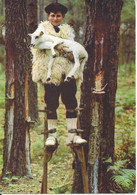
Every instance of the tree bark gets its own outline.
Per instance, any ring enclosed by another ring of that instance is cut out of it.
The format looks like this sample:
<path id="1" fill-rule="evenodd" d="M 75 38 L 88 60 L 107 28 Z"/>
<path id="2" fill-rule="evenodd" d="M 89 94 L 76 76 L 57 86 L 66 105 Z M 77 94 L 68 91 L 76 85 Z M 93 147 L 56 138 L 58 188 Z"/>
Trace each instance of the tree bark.
<path id="1" fill-rule="evenodd" d="M 87 168 L 89 179 L 90 193 L 105 193 L 109 192 L 110 183 L 110 176 L 107 172 L 107 168 L 108 164 L 104 163 L 103 159 L 108 159 L 110 156 L 113 160 L 114 148 L 114 135 L 115 113 L 115 99 L 117 84 L 118 57 L 119 37 L 120 17 L 122 6 L 122 0 L 86 0 L 86 7 L 87 15 L 86 30 L 85 39 L 84 43 L 89 55 L 88 62 L 85 67 L 84 72 L 84 78 L 83 83 L 81 89 L 81 97 L 80 106 L 84 108 L 80 115 L 81 129 L 85 129 L 83 137 L 88 140 L 88 144 L 85 148 L 85 152 L 87 164 Z M 82 193 L 83 191 L 82 183 L 78 185 L 82 187 L 77 190 L 74 183 L 81 183 L 81 176 L 76 177 L 78 170 L 79 166 L 75 171 L 74 177 L 73 190 L 72 192 L 78 193 Z"/>
<path id="2" fill-rule="evenodd" d="M 29 175 L 31 175 L 31 168 L 30 157 L 31 159 L 30 152 L 31 143 L 30 136 L 30 129 L 32 125 L 36 121 L 38 120 L 38 114 L 37 95 L 37 84 L 32 81 L 32 74 L 31 76 L 32 68 L 32 59 L 31 61 L 32 56 L 29 45 L 30 45 L 29 40 L 28 38 L 27 50 L 26 52 L 27 62 L 26 66 L 25 85 L 25 111 L 27 124 L 26 135 L 26 144 L 25 142 L 26 150 L 26 164 Z M 27 5 L 26 3 L 27 9 L 27 35 L 28 33 L 32 33 L 36 30 L 37 26 L 37 1 L 35 0 L 27 0 Z"/>
<path id="3" fill-rule="evenodd" d="M 39 1 L 39 21 L 43 21 L 43 17 L 44 7 L 44 0 L 40 0 L 42 1 Z"/>
<path id="4" fill-rule="evenodd" d="M 2 0 L 0 2 L 0 16 L 4 16 L 3 15 L 4 10 L 3 12 L 4 9 L 4 1 Z"/>
<path id="5" fill-rule="evenodd" d="M 28 150 L 28 146 L 26 143 L 27 138 L 26 136 L 28 127 L 28 123 L 26 121 L 26 110 L 25 105 L 26 107 L 25 96 L 25 80 L 28 61 L 28 57 L 27 53 L 28 49 L 27 42 L 27 20 L 26 1 L 14 0 L 15 1 L 5 0 L 6 14 L 6 21 L 5 19 L 6 31 L 5 43 L 6 49 L 6 88 L 5 92 L 6 104 L 5 123 L 5 127 L 3 159 L 3 176 L 14 176 L 12 175 L 21 176 L 32 176 L 30 168 L 26 167 L 28 166 L 26 156 L 28 153 L 27 148 Z"/>
<path id="6" fill-rule="evenodd" d="M 38 119 L 38 111 L 37 94 L 37 84 L 32 81 L 32 73 L 31 75 L 32 69 L 32 55 L 30 51 L 29 44 L 30 46 L 30 37 L 28 37 L 28 52 L 27 50 L 28 57 L 28 61 L 27 68 L 28 76 L 26 76 L 28 88 L 27 92 L 28 96 L 28 115 L 32 121 L 37 121 Z M 32 33 L 36 30 L 37 26 L 37 1 L 35 0 L 27 0 L 27 35 L 28 33 Z"/>

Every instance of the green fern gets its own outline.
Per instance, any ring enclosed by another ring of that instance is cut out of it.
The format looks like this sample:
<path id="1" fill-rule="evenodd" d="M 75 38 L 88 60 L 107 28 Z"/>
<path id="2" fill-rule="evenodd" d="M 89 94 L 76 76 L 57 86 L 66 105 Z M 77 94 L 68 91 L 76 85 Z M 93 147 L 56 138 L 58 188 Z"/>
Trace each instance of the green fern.
<path id="1" fill-rule="evenodd" d="M 104 163 L 108 163 L 112 164 L 112 158 L 110 156 L 108 159 L 102 158 L 103 162 Z"/>
<path id="2" fill-rule="evenodd" d="M 134 192 L 135 190 L 135 184 L 136 174 L 136 170 L 134 169 L 128 169 L 126 168 L 128 164 L 128 160 L 120 160 L 116 162 L 114 162 L 114 165 L 109 166 L 107 170 L 107 171 L 111 171 L 113 174 L 113 176 L 111 178 L 114 183 L 113 188 L 115 189 L 111 189 L 116 192 L 125 193 Z"/>
<path id="3" fill-rule="evenodd" d="M 114 164 L 114 165 L 108 167 L 107 171 L 112 171 L 114 173 L 118 173 L 118 171 L 125 167 L 127 165 L 128 161 L 129 160 L 118 160 L 120 161 L 116 161 Z"/>
<path id="4" fill-rule="evenodd" d="M 119 185 L 124 188 L 129 188 L 131 184 L 132 185 L 133 184 L 131 180 L 124 175 L 116 175 L 112 177 L 113 182 L 114 181 Z"/>
<path id="5" fill-rule="evenodd" d="M 123 169 L 118 172 L 120 175 L 125 175 L 129 178 L 133 180 L 135 180 L 136 174 L 136 170 L 132 169 Z"/>

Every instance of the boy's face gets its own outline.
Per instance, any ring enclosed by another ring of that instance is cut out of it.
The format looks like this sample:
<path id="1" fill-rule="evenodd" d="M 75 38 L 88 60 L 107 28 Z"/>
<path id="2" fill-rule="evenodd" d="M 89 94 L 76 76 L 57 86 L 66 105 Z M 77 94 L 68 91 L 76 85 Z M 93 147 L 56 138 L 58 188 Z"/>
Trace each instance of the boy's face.
<path id="1" fill-rule="evenodd" d="M 60 12 L 55 12 L 57 13 L 50 12 L 50 14 L 47 14 L 47 16 L 51 24 L 54 24 L 52 25 L 56 26 L 60 25 L 65 16 L 66 15 L 64 15 Z"/>

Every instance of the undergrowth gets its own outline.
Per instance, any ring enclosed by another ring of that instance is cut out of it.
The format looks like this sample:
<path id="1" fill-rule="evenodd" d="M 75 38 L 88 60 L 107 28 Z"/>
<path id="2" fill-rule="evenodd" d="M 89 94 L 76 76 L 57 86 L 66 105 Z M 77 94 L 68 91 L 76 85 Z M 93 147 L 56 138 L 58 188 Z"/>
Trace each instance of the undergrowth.
<path id="1" fill-rule="evenodd" d="M 112 192 L 121 193 L 131 193 L 135 192 L 135 180 L 136 176 L 135 167 L 136 162 L 135 161 L 136 146 L 135 141 L 136 134 L 135 129 L 135 64 L 129 64 L 131 65 L 121 66 L 119 67 L 118 78 L 118 86 L 116 98 L 116 103 L 115 130 L 115 154 L 114 158 L 115 162 L 108 169 L 108 171 L 112 171 L 113 175 L 112 177 L 113 185 L 113 189 L 111 189 Z"/>
<path id="2" fill-rule="evenodd" d="M 136 174 L 136 173 L 135 169 L 129 169 L 128 167 L 129 161 L 128 159 L 124 160 L 119 160 L 115 162 L 112 162 L 112 159 L 110 158 L 103 162 L 105 162 L 111 164 L 108 167 L 107 172 L 111 172 L 112 177 L 111 178 L 111 187 L 110 192 L 113 193 L 131 193 L 135 192 Z"/>

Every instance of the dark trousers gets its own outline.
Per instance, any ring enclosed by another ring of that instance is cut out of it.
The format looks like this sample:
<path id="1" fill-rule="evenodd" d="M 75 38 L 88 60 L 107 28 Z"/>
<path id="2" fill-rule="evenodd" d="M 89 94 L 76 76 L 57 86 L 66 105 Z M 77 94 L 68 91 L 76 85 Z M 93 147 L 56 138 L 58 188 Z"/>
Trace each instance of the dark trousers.
<path id="1" fill-rule="evenodd" d="M 76 108 L 77 106 L 77 100 L 75 96 L 77 91 L 76 82 L 74 78 L 73 80 L 72 80 L 68 82 L 63 82 L 58 86 L 53 85 L 55 84 L 46 84 L 44 85 L 45 91 L 45 102 L 47 106 L 48 111 L 47 116 L 48 119 L 57 119 L 57 113 L 56 111 L 59 105 L 59 97 L 61 94 L 61 99 L 66 108 L 66 118 L 76 118 L 77 114 L 75 110 L 73 112 L 72 110 Z M 67 109 L 70 109 L 71 111 L 67 111 Z"/>

